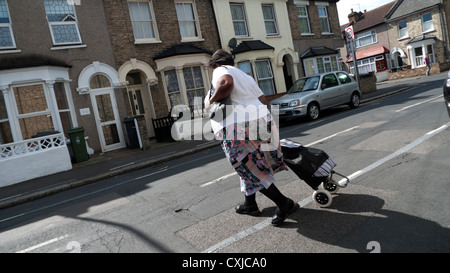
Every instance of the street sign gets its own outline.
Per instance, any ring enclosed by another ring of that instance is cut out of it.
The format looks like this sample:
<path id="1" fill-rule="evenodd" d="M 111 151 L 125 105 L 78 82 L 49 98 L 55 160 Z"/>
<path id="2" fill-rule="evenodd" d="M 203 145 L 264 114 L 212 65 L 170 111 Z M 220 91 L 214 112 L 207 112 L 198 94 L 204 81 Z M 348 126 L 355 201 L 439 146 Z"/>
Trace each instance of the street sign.
<path id="1" fill-rule="evenodd" d="M 350 27 L 345 28 L 345 32 L 347 40 L 353 40 L 354 38 L 353 26 L 348 26 Z"/>

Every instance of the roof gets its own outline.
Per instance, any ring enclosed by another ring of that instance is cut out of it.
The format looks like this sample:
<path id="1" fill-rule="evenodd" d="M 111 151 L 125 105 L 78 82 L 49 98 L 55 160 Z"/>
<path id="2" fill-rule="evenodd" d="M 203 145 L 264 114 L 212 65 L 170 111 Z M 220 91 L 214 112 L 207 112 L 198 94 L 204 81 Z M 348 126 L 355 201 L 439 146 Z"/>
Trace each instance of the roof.
<path id="1" fill-rule="evenodd" d="M 321 46 L 319 47 L 311 47 L 301 54 L 300 58 L 307 58 L 317 56 L 327 55 L 338 54 L 338 51 L 333 49 L 328 48 L 328 47 Z"/>
<path id="2" fill-rule="evenodd" d="M 64 61 L 51 57 L 42 55 L 29 54 L 19 55 L 13 55 L 6 57 L 2 57 L 0 61 L 0 70 L 14 69 L 31 67 L 48 66 L 53 66 L 66 67 L 71 68 L 72 66 L 68 64 Z"/>
<path id="3" fill-rule="evenodd" d="M 259 40 L 252 40 L 250 41 L 242 41 L 236 48 L 232 50 L 232 54 L 237 54 L 251 51 L 260 50 L 265 50 L 269 49 L 270 50 L 274 50 L 274 47 L 271 46 Z"/>
<path id="4" fill-rule="evenodd" d="M 432 35 L 427 35 L 424 34 L 416 36 L 409 40 L 406 44 L 410 44 L 421 41 L 432 39 L 436 39 L 436 36 Z"/>
<path id="5" fill-rule="evenodd" d="M 390 52 L 386 47 L 382 46 L 377 46 L 379 47 L 376 47 L 356 52 L 356 59 L 358 60 L 374 56 Z M 353 61 L 353 56 L 352 56 L 346 61 L 349 62 Z"/>
<path id="6" fill-rule="evenodd" d="M 208 54 L 212 55 L 214 53 L 210 51 L 190 44 L 177 44 L 167 48 L 158 54 L 152 59 L 156 60 L 180 55 L 197 54 Z"/>
<path id="7" fill-rule="evenodd" d="M 365 12 L 361 14 L 360 18 L 353 25 L 353 29 L 355 33 L 362 31 L 366 29 L 374 27 L 380 24 L 384 23 L 385 18 L 384 17 L 390 10 L 394 5 L 397 1 L 393 1 L 374 9 Z M 351 24 L 350 22 L 346 24 L 341 26 L 341 30 L 344 31 L 346 27 L 347 27 Z"/>
<path id="8" fill-rule="evenodd" d="M 386 19 L 389 20 L 394 20 L 404 16 L 424 10 L 436 5 L 440 4 L 441 0 L 398 0 L 398 1 L 394 7 L 390 10 L 388 14 L 386 14 Z"/>

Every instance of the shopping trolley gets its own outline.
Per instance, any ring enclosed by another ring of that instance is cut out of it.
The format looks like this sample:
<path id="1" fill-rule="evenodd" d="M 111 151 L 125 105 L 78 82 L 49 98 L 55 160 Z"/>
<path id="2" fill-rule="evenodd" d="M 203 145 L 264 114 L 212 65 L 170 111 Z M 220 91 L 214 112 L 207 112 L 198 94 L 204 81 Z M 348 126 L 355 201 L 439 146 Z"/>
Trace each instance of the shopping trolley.
<path id="1" fill-rule="evenodd" d="M 340 188 L 345 188 L 350 181 L 349 178 L 333 170 L 333 169 L 337 164 L 322 150 L 310 147 L 306 147 L 299 143 L 288 139 L 282 139 L 280 143 L 286 165 L 302 180 L 311 187 L 314 191 L 312 196 L 314 201 L 321 207 L 327 207 L 331 205 L 332 201 L 332 194 L 337 193 Z M 335 177 L 337 176 L 342 178 L 339 182 Z M 323 189 L 318 189 L 320 185 Z"/>

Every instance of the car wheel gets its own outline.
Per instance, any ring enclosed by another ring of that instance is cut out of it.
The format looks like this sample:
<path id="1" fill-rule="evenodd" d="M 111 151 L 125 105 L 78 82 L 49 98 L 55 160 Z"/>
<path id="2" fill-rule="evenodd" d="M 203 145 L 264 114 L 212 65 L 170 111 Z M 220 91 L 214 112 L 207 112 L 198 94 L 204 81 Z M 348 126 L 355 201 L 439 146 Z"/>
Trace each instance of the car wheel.
<path id="1" fill-rule="evenodd" d="M 349 105 L 350 105 L 350 108 L 357 108 L 360 104 L 360 97 L 358 93 L 357 92 L 353 92 L 355 93 L 352 93 Z"/>
<path id="2" fill-rule="evenodd" d="M 319 117 L 320 111 L 319 105 L 316 103 L 311 103 L 308 105 L 307 112 L 308 118 L 311 120 L 315 120 Z"/>

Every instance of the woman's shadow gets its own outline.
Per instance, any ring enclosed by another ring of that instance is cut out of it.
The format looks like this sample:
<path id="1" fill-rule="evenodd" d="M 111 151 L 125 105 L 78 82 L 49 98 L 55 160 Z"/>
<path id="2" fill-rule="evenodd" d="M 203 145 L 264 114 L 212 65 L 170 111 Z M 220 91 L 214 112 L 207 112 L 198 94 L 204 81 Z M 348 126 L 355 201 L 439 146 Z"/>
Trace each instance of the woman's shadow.
<path id="1" fill-rule="evenodd" d="M 372 245 L 377 245 L 375 251 L 386 252 L 450 252 L 450 229 L 442 226 L 435 222 L 415 216 L 391 210 L 383 209 L 385 201 L 379 197 L 361 194 L 342 194 L 334 195 L 332 205 L 328 208 L 320 208 L 316 205 L 311 208 L 311 206 L 301 208 L 288 217 L 282 228 L 296 228 L 299 234 L 312 240 L 342 248 L 344 252 L 350 250 L 367 253 L 373 251 Z M 263 215 L 273 215 L 275 208 L 271 207 L 263 210 Z"/>

